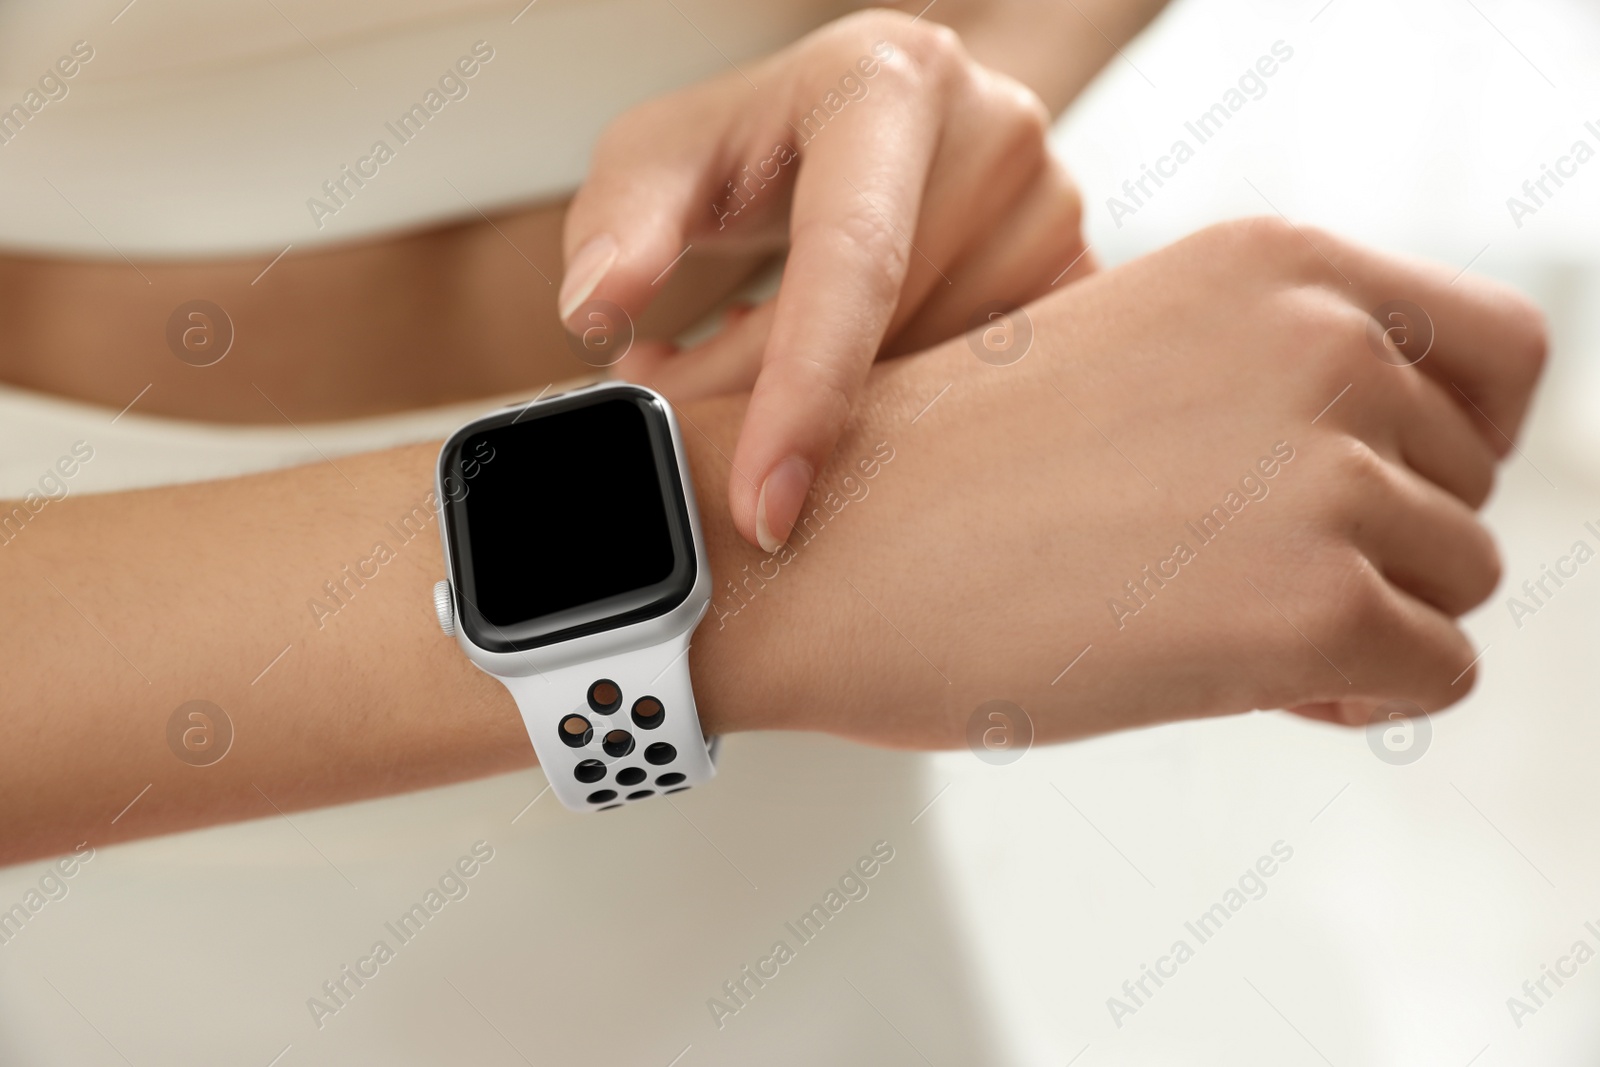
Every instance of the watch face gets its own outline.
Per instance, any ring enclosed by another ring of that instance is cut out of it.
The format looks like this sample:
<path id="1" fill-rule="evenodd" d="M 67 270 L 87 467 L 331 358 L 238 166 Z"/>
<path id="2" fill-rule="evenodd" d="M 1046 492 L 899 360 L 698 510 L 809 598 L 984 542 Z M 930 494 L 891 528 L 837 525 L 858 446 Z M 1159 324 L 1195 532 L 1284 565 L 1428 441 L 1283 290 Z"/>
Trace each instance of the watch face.
<path id="1" fill-rule="evenodd" d="M 582 393 L 482 419 L 448 441 L 440 459 L 445 498 L 442 502 L 463 631 L 479 648 L 502 652 L 535 648 L 660 616 L 685 601 L 695 584 L 696 565 L 692 531 L 667 417 L 660 401 L 646 391 L 624 388 Z"/>

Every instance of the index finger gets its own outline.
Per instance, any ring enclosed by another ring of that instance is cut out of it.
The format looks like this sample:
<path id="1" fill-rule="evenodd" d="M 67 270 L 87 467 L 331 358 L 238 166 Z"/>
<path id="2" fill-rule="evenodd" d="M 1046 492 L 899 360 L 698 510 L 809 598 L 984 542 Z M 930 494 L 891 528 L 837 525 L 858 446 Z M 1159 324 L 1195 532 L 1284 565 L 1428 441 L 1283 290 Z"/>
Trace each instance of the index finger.
<path id="1" fill-rule="evenodd" d="M 904 86 L 918 77 L 900 57 L 884 62 L 882 72 L 903 82 L 881 86 L 869 109 L 862 104 L 833 118 L 805 149 L 791 207 L 791 243 L 770 334 L 734 458 L 737 475 L 730 486 L 731 513 L 740 531 L 770 553 L 788 538 L 814 476 L 831 454 L 895 311 L 909 265 L 926 175 L 938 143 L 940 107 L 926 84 Z"/>

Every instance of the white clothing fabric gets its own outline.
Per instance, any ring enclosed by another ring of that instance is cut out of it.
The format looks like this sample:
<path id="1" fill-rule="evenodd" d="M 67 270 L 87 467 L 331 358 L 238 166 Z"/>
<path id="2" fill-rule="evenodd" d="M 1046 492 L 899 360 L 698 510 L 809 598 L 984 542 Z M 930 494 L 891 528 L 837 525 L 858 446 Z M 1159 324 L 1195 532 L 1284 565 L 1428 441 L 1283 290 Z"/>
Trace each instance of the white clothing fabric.
<path id="1" fill-rule="evenodd" d="M 465 218 L 568 191 L 582 178 L 596 136 L 607 121 L 634 104 L 768 53 L 852 8 L 839 0 L 771 0 L 755 6 L 718 0 L 546 0 L 488 3 L 478 0 L 263 0 L 229 3 L 183 0 L 116 1 L 60 0 L 48 3 L 0 3 L 0 110 L 22 106 L 23 116 L 0 120 L 0 249 L 101 257 L 269 256 Z M 380 141 L 393 155 L 380 165 L 374 157 Z"/>
<path id="2" fill-rule="evenodd" d="M 136 1063 L 417 1064 L 460 1062 L 724 1064 L 921 1063 L 920 1045 L 955 1063 L 1002 1063 L 963 936 L 941 893 L 949 878 L 921 811 L 939 791 L 923 759 L 806 736 L 736 737 L 724 744 L 721 774 L 711 788 L 595 818 L 560 811 L 538 770 L 414 794 L 102 848 L 0 947 L 0 1063 L 93 1063 L 111 1048 Z M 690 0 L 538 0 L 525 6 L 455 0 L 206 2 L 192 0 L 0 4 L 0 109 L 18 101 L 26 114 L 0 113 L 0 248 L 51 255 L 153 257 L 267 256 L 463 218 L 569 190 L 581 176 L 598 129 L 626 106 L 776 48 L 843 10 L 840 4 L 777 0 L 757 6 Z M 507 398 L 356 422 L 284 428 L 211 426 L 116 412 L 0 387 L 0 496 L 22 496 L 79 440 L 94 450 L 69 483 L 74 494 L 221 478 L 434 438 Z M 389 928 L 476 847 L 493 855 L 420 933 L 402 942 Z M 306 205 L 386 139 L 394 155 L 357 185 L 347 179 L 336 213 L 315 215 Z M 29 900 L 49 868 L 36 862 L 0 870 L 0 909 Z M 840 881 L 876 848 L 893 854 L 868 880 Z M 820 904 L 827 928 L 803 942 L 789 927 Z M 359 984 L 341 969 L 365 970 L 380 939 L 395 955 Z M 795 954 L 780 966 L 770 962 L 780 940 Z M 427 118 L 394 128 L 414 103 Z"/>

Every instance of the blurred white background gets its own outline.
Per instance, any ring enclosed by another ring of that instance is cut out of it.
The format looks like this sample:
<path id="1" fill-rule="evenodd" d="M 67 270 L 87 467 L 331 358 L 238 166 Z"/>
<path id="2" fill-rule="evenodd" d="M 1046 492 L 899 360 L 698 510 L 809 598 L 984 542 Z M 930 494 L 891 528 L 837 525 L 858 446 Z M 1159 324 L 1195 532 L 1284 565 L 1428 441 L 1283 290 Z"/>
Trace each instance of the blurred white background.
<path id="1" fill-rule="evenodd" d="M 1600 518 L 1600 159 L 1592 160 L 1518 227 L 1505 202 L 1581 139 L 1600 151 L 1600 14 L 1591 4 L 1492 0 L 1191 0 L 1175 6 L 1110 68 L 1059 126 L 1056 146 L 1084 185 L 1090 241 L 1109 262 L 1124 261 L 1221 218 L 1277 212 L 1381 247 L 1500 277 L 1531 292 L 1550 313 L 1554 353 L 1532 420 L 1488 510 L 1506 564 L 1502 589 L 1467 622 L 1483 657 L 1478 691 L 1454 710 L 1431 718 L 1432 743 L 1420 761 L 1397 767 L 1377 759 L 1363 736 L 1272 714 L 1162 728 L 1032 753 L 1008 769 L 940 756 L 937 775 L 955 783 L 934 811 L 1023 1061 L 1054 1064 L 1556 1065 L 1600 1063 L 1600 965 L 1589 962 L 1519 1025 L 1506 1003 L 1581 940 L 1600 951 L 1600 860 L 1596 852 L 1596 643 L 1600 638 L 1600 573 L 1583 570 L 1535 616 L 1515 626 L 1505 597 L 1581 539 L 1600 547 L 1582 523 Z M 1296 851 L 1253 902 L 1118 1029 L 1105 1002 L 1180 936 L 1261 855 L 1280 838 Z M 1169 147 L 1243 72 L 1281 40 L 1294 57 L 1134 215 L 1117 226 L 1105 201 Z"/>
<path id="2" fill-rule="evenodd" d="M 0 957 L 0 1061 L 22 1063 L 649 1063 L 806 1063 L 807 1035 L 830 1029 L 850 1034 L 848 1063 L 1116 1065 L 1562 1065 L 1600 1062 L 1600 962 L 1590 961 L 1520 1021 L 1506 1004 L 1581 939 L 1600 951 L 1600 861 L 1594 842 L 1600 727 L 1591 722 L 1600 608 L 1600 568 L 1587 568 L 1518 628 L 1504 598 L 1600 523 L 1600 158 L 1589 163 L 1519 228 L 1505 202 L 1580 138 L 1599 150 L 1600 17 L 1590 6 L 1546 0 L 1182 0 L 1102 76 L 1058 128 L 1057 146 L 1084 186 L 1090 242 L 1112 264 L 1223 218 L 1276 211 L 1374 244 L 1502 277 L 1531 291 L 1550 312 L 1555 351 L 1532 421 L 1488 511 L 1505 556 L 1505 587 L 1467 623 L 1484 659 L 1477 693 L 1432 721 L 1427 751 L 1407 766 L 1380 761 L 1363 735 L 1275 714 L 1179 725 L 1034 751 L 1001 768 L 962 752 L 931 757 L 870 752 L 815 738 L 734 737 L 719 786 L 776 799 L 745 812 L 703 794 L 682 808 L 620 813 L 649 823 L 661 850 L 699 850 L 706 868 L 692 885 L 651 883 L 651 856 L 604 856 L 578 873 L 541 862 L 593 826 L 541 804 L 518 815 L 544 785 L 538 771 L 413 796 L 105 849 Z M 499 851 L 439 936 L 412 950 L 323 1031 L 309 1025 L 304 1000 L 480 836 Z M 708 1030 L 701 1005 L 878 837 L 898 850 L 868 898 L 724 1034 Z M 1279 40 L 1294 51 L 1266 87 L 1120 228 L 1105 205 Z M 1280 840 L 1294 853 L 1204 946 L 1185 930 Z M 1106 1003 L 1182 937 L 1197 953 L 1118 1026 Z M 659 924 L 687 920 L 709 909 L 721 946 L 689 924 L 664 955 Z M 14 900 L 39 873 L 33 864 L 0 873 L 0 902 Z M 945 1007 L 976 998 L 973 1017 Z M 591 930 L 593 953 L 571 956 Z"/>

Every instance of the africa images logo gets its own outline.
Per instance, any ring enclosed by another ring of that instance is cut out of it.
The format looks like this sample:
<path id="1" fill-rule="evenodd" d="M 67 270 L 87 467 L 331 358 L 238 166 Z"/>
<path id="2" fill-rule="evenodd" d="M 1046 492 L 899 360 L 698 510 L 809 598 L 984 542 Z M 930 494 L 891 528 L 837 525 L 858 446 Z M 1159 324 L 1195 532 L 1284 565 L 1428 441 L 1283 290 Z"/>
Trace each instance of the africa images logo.
<path id="1" fill-rule="evenodd" d="M 1107 208 L 1117 228 L 1122 228 L 1124 219 L 1135 214 L 1150 202 L 1165 182 L 1178 176 L 1180 167 L 1195 158 L 1197 149 L 1220 134 L 1233 116 L 1243 110 L 1250 101 L 1262 99 L 1269 91 L 1268 80 L 1295 55 L 1293 48 L 1281 39 L 1270 45 L 1270 55 L 1264 54 L 1240 75 L 1235 86 L 1228 87 L 1220 99 L 1193 120 L 1184 122 L 1185 131 L 1196 140 L 1193 146 L 1184 136 L 1175 139 L 1168 153 L 1157 158 L 1154 167 L 1141 163 L 1141 175 L 1123 182 L 1121 191 L 1126 199 L 1115 196 L 1107 197 Z"/>
<path id="2" fill-rule="evenodd" d="M 796 920 L 784 923 L 784 929 L 795 941 L 792 947 L 786 938 L 775 941 L 768 954 L 758 958 L 754 965 L 744 965 L 735 977 L 722 983 L 723 998 L 711 997 L 706 1002 L 709 1013 L 718 1030 L 725 1028 L 727 1019 L 747 1008 L 754 996 L 781 973 L 781 969 L 797 958 L 798 950 L 817 938 L 823 931 L 850 903 L 864 900 L 870 892 L 870 883 L 895 856 L 895 850 L 889 842 L 881 839 L 872 845 L 870 855 L 860 856 L 825 893 L 820 902 L 815 903 Z"/>

